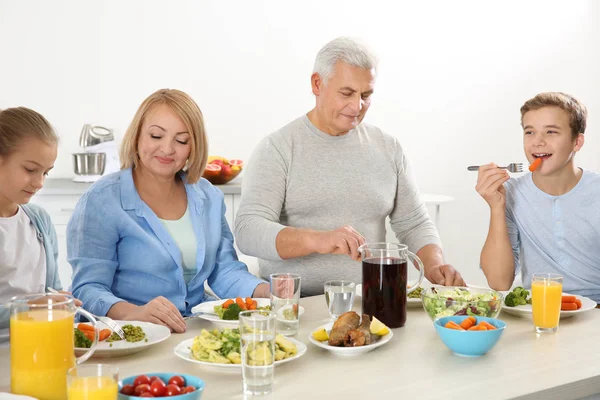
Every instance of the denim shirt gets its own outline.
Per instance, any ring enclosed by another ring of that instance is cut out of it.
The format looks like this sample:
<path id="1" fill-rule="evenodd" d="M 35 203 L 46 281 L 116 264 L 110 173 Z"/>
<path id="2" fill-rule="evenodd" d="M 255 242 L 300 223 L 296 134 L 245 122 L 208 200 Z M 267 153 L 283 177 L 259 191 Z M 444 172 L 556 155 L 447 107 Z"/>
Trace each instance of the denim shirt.
<path id="1" fill-rule="evenodd" d="M 67 248 L 68 260 L 73 268 L 73 294 L 82 301 L 84 308 L 97 315 L 105 315 L 116 302 L 124 301 L 137 305 L 144 305 L 157 296 L 163 296 L 173 303 L 183 315 L 190 315 L 191 308 L 205 300 L 205 280 L 219 297 L 250 297 L 257 285 L 264 282 L 248 272 L 246 265 L 238 260 L 233 244 L 233 237 L 225 217 L 224 194 L 203 178 L 196 184 L 185 184 L 190 215 L 198 246 L 196 259 L 197 273 L 186 286 L 183 275 L 181 252 L 173 239 L 156 215 L 140 197 L 135 187 L 131 169 L 126 169 L 100 179 L 79 199 L 67 228 Z"/>
<path id="2" fill-rule="evenodd" d="M 57 260 L 58 256 L 58 247 L 55 229 L 47 212 L 39 206 L 32 204 L 21 205 L 23 210 L 29 218 L 37 232 L 38 238 L 44 246 L 46 257 L 46 286 L 54 288 L 58 290 L 62 290 L 62 286 L 59 277 Z M 8 328 L 9 322 L 9 310 L 0 303 L 0 330 Z"/>

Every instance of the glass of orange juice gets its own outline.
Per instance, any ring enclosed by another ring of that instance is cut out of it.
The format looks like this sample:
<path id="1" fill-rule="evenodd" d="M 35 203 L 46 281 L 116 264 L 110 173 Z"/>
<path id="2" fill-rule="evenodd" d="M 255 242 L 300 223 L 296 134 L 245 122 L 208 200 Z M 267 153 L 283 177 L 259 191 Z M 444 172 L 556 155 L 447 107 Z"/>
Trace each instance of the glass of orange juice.
<path id="1" fill-rule="evenodd" d="M 562 285 L 563 277 L 557 274 L 549 273 L 532 274 L 532 303 L 533 317 L 536 333 L 547 333 L 556 332 L 559 324 L 562 293 Z"/>
<path id="2" fill-rule="evenodd" d="M 67 396 L 68 400 L 116 400 L 118 397 L 118 367 L 106 364 L 88 364 L 74 367 L 67 372 Z"/>

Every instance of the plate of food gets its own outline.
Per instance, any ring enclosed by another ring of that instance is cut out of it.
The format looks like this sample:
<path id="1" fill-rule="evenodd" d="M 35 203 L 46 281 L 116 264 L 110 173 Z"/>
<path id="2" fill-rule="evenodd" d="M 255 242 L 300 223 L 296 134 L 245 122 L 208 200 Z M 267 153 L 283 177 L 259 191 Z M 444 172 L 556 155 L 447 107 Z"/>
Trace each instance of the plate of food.
<path id="1" fill-rule="evenodd" d="M 221 300 L 204 302 L 192 308 L 192 316 L 196 315 L 200 318 L 207 320 L 215 324 L 219 328 L 237 328 L 239 323 L 239 312 L 247 310 L 271 310 L 271 304 L 270 299 L 266 298 L 237 298 L 235 299 L 225 299 Z M 283 307 L 278 310 L 277 314 L 277 318 L 283 320 L 295 319 L 287 314 L 294 311 L 291 304 L 289 307 Z M 298 310 L 298 315 L 303 315 L 304 309 L 301 305 Z"/>
<path id="2" fill-rule="evenodd" d="M 241 372 L 241 363 L 240 334 L 238 329 L 225 328 L 221 330 L 217 329 L 210 330 L 202 329 L 199 335 L 191 339 L 184 340 L 177 345 L 174 350 L 175 355 L 187 361 L 198 364 L 211 369 L 229 372 Z M 275 336 L 275 366 L 295 360 L 304 355 L 307 349 L 305 344 L 295 339 L 278 334 Z"/>
<path id="3" fill-rule="evenodd" d="M 355 311 L 349 311 L 339 316 L 335 322 L 329 323 L 318 327 L 309 337 L 310 342 L 316 346 L 329 351 L 338 356 L 354 356 L 366 353 L 375 349 L 385 344 L 391 340 L 393 336 L 393 332 L 378 320 L 372 319 L 369 315 L 363 314 L 361 318 Z"/>
<path id="4" fill-rule="evenodd" d="M 100 340 L 97 345 L 92 357 L 100 358 L 107 357 L 113 357 L 131 354 L 141 351 L 148 347 L 161 342 L 170 337 L 171 333 L 170 329 L 164 326 L 147 322 L 133 321 L 123 321 L 117 320 L 116 323 L 121 326 L 125 334 L 125 340 L 121 339 L 118 335 L 112 332 L 108 326 L 98 320 L 96 327 L 99 331 Z M 75 335 L 75 353 L 78 357 L 83 354 L 88 350 L 92 343 L 91 339 L 94 334 L 94 327 L 89 323 L 80 323 L 74 325 Z"/>
<path id="5" fill-rule="evenodd" d="M 532 308 L 530 291 L 519 286 L 510 291 L 506 291 L 500 292 L 505 296 L 504 303 L 502 310 L 508 314 L 524 318 L 532 318 Z M 593 300 L 583 296 L 574 295 L 567 293 L 563 293 L 562 296 L 560 316 L 561 319 L 572 317 L 578 314 L 594 309 L 598 305 Z"/>

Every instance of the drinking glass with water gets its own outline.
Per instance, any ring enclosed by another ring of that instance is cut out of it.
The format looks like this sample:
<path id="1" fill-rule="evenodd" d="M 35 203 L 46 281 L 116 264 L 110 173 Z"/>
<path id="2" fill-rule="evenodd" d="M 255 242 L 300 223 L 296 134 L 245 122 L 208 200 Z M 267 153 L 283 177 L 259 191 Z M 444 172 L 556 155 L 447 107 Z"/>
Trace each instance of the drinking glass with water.
<path id="1" fill-rule="evenodd" d="M 259 395 L 271 393 L 274 377 L 275 347 L 275 313 L 261 310 L 254 310 L 252 311 L 244 311 L 239 314 L 239 327 L 241 338 L 241 350 L 243 385 L 243 393 L 246 395 Z"/>
<path id="2" fill-rule="evenodd" d="M 353 305 L 356 287 L 355 283 L 347 280 L 334 280 L 325 282 L 324 287 L 325 297 L 329 312 L 332 318 L 337 319 L 342 314 L 351 310 Z"/>
<path id="3" fill-rule="evenodd" d="M 296 335 L 299 327 L 299 305 L 301 282 L 300 275 L 288 273 L 270 274 L 271 302 L 271 307 L 276 316 L 276 329 L 277 333 L 286 336 Z"/>

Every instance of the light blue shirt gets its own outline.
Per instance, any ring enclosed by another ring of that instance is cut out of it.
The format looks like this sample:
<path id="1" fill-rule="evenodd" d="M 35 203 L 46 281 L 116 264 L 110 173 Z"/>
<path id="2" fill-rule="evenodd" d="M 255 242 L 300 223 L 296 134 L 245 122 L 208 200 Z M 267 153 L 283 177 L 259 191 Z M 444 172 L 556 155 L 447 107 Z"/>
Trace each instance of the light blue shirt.
<path id="1" fill-rule="evenodd" d="M 189 206 L 182 217 L 176 220 L 170 220 L 160 219 L 161 222 L 173 238 L 179 249 L 182 255 L 182 263 L 184 279 L 187 285 L 197 272 L 196 261 L 197 243 L 189 213 Z"/>
<path id="2" fill-rule="evenodd" d="M 204 179 L 193 185 L 185 184 L 191 219 L 197 242 L 196 266 L 198 271 L 186 286 L 182 272 L 181 252 L 171 236 L 148 205 L 142 201 L 134 185 L 132 171 L 127 169 L 105 177 L 96 182 L 79 200 L 67 228 L 67 248 L 68 260 L 73 268 L 73 294 L 83 302 L 84 308 L 98 315 L 105 315 L 114 303 L 125 301 L 138 305 L 144 305 L 157 296 L 163 296 L 170 300 L 184 315 L 188 315 L 193 307 L 205 300 L 204 282 L 208 281 L 209 287 L 222 298 L 251 296 L 257 285 L 264 282 L 249 273 L 245 264 L 239 261 L 233 246 L 233 237 L 225 217 L 224 194 Z"/>
<path id="3" fill-rule="evenodd" d="M 515 274 L 521 271 L 524 287 L 531 287 L 532 273 L 556 273 L 563 276 L 563 291 L 569 293 L 588 297 L 600 303 L 600 174 L 588 171 L 583 171 L 582 177 L 575 187 L 565 194 L 558 196 L 549 195 L 538 188 L 533 182 L 531 173 L 509 181 L 505 184 L 506 194 L 506 219 L 515 262 Z"/>

